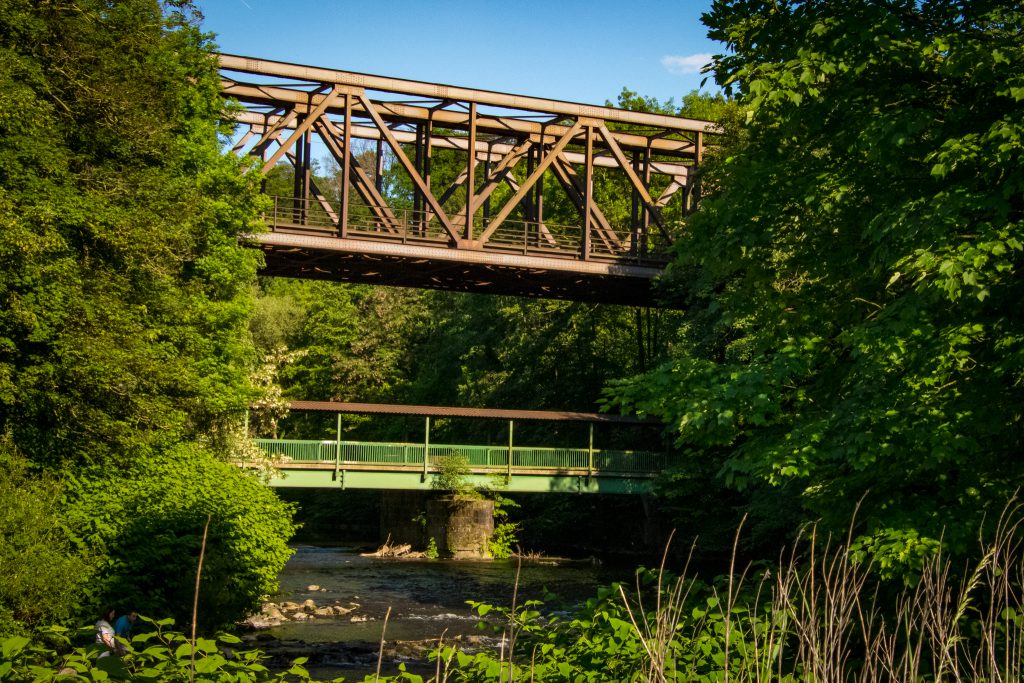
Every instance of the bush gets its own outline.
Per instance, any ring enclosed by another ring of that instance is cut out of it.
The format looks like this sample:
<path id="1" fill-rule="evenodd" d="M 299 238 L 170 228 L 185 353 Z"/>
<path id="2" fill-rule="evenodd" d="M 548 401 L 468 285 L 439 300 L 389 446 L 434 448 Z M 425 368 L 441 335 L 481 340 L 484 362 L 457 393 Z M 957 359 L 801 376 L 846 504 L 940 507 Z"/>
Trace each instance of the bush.
<path id="1" fill-rule="evenodd" d="M 67 517 L 80 546 L 105 555 L 105 561 L 83 606 L 93 609 L 106 604 L 129 606 L 143 612 L 172 615 L 180 620 L 190 618 L 195 576 L 204 525 L 209 514 L 210 522 L 200 595 L 199 622 L 205 629 L 237 620 L 257 608 L 262 598 L 276 591 L 278 574 L 291 553 L 286 544 L 295 529 L 291 519 L 292 507 L 280 501 L 274 492 L 237 467 L 219 461 L 201 447 L 183 444 L 160 458 L 147 459 L 126 472 L 77 479 L 71 490 Z"/>
<path id="2" fill-rule="evenodd" d="M 951 561 L 937 554 L 925 563 L 915 586 L 878 583 L 874 567 L 860 561 L 852 542 L 833 543 L 811 536 L 777 565 L 756 565 L 707 583 L 686 575 L 675 577 L 664 571 L 639 570 L 635 587 L 617 583 L 603 588 L 575 614 L 545 613 L 537 600 L 506 608 L 471 602 L 486 626 L 502 634 L 503 651 L 469 654 L 451 646 L 438 648 L 432 655 L 445 665 L 446 679 L 459 682 L 541 681 L 620 682 L 717 681 L 790 683 L 820 681 L 1020 681 L 1024 673 L 1024 506 L 1014 506 L 999 520 L 995 538 L 980 548 L 980 558 L 961 583 Z"/>
<path id="3" fill-rule="evenodd" d="M 89 580 L 92 568 L 86 558 L 73 551 L 58 514 L 62 486 L 54 477 L 31 474 L 26 462 L 12 445 L 9 437 L 2 436 L 0 442 L 0 517 L 0 635 L 12 633 L 20 629 L 18 622 L 27 626 L 64 621 L 73 614 L 75 601 L 83 584 Z"/>
<path id="4" fill-rule="evenodd" d="M 139 618 L 152 626 L 151 630 L 132 637 L 131 643 L 123 643 L 126 651 L 123 656 L 100 656 L 106 649 L 94 643 L 84 647 L 71 647 L 76 632 L 58 627 L 44 630 L 34 639 L 17 635 L 0 641 L 0 681 L 33 681 L 50 680 L 58 676 L 81 676 L 83 680 L 102 681 L 108 680 L 173 681 L 193 680 L 198 682 L 247 681 L 251 683 L 270 681 L 284 681 L 290 678 L 310 679 L 302 664 L 306 661 L 300 657 L 287 672 L 271 673 L 261 662 L 266 658 L 261 651 L 228 650 L 242 643 L 237 637 L 222 633 L 215 639 L 198 638 L 194 648 L 189 639 L 182 634 L 165 628 L 173 624 L 172 618 L 156 622 L 143 618 Z"/>

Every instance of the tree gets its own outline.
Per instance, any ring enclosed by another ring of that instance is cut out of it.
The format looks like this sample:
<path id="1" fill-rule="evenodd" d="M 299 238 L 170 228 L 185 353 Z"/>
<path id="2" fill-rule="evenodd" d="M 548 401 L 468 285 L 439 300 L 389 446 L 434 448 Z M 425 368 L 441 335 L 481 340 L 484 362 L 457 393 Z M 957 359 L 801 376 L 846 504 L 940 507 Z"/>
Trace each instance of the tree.
<path id="1" fill-rule="evenodd" d="M 258 177 L 221 149 L 224 108 L 215 58 L 189 3 L 140 0 L 112 3 L 89 0 L 61 3 L 9 0 L 0 4 L 0 309 L 0 436 L 28 461 L 12 479 L 20 489 L 11 509 L 26 510 L 34 500 L 39 512 L 23 530 L 0 519 L 0 535 L 16 537 L 15 549 L 48 525 L 57 528 L 39 562 L 50 566 L 36 577 L 13 573 L 23 558 L 0 554 L 5 581 L 0 606 L 26 622 L 61 618 L 120 592 L 111 582 L 110 566 L 153 569 L 153 549 L 122 534 L 127 529 L 145 529 L 151 539 L 174 537 L 181 578 L 193 571 L 187 559 L 195 549 L 196 511 L 231 512 L 257 501 L 242 523 L 220 522 L 231 547 L 252 563 L 213 562 L 208 581 L 237 592 L 207 616 L 212 620 L 236 619 L 258 591 L 267 591 L 288 554 L 289 509 L 271 496 L 261 498 L 240 470 L 217 461 L 228 457 L 248 403 L 256 394 L 249 380 L 256 358 L 248 330 L 259 251 L 245 246 L 240 238 L 258 227 Z M 39 578 L 64 574 L 74 566 L 102 569 L 54 590 L 53 603 L 30 613 L 21 606 L 37 592 Z M 155 606 L 180 598 L 180 582 L 140 587 Z M 139 491 L 155 491 L 174 498 L 128 506 Z M 54 559 L 65 547 L 72 552 L 67 562 Z M 187 500 L 193 510 L 174 508 Z"/>
<path id="2" fill-rule="evenodd" d="M 240 245 L 239 235 L 254 228 L 258 197 L 255 178 L 241 173 L 238 161 L 221 153 L 218 135 L 222 102 L 209 44 L 186 14 L 187 3 L 163 16 L 159 3 L 140 0 L 128 3 L 81 2 L 68 5 L 9 1 L 0 15 L 0 219 L 4 235 L 0 250 L 0 431 L 8 430 L 28 457 L 58 466 L 69 462 L 122 465 L 142 454 L 207 432 L 226 416 L 243 411 L 250 397 L 245 378 L 253 358 L 246 327 L 259 252 Z"/>
<path id="3" fill-rule="evenodd" d="M 1024 136 L 1024 15 L 1019 6 L 979 1 L 865 2 L 718 0 L 704 17 L 712 36 L 730 49 L 715 59 L 715 79 L 747 107 L 746 121 L 731 147 L 704 171 L 714 190 L 688 222 L 671 268 L 669 289 L 687 297 L 686 343 L 670 363 L 612 390 L 619 405 L 663 418 L 676 429 L 678 443 L 697 457 L 715 459 L 720 476 L 734 488 L 760 483 L 797 485 L 804 510 L 834 528 L 845 528 L 859 500 L 860 545 L 887 571 L 900 571 L 942 542 L 955 551 L 967 550 L 985 513 L 1001 508 L 1023 480 L 1024 330 L 1021 307 L 1024 176 L 1021 159 Z"/>

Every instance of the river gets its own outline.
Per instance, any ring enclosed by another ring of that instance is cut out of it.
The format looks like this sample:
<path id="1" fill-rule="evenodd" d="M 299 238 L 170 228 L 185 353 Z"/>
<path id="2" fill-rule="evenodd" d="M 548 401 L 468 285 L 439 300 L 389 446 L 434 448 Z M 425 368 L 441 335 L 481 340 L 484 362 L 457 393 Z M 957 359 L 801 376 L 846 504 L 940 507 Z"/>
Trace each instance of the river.
<path id="1" fill-rule="evenodd" d="M 388 655 L 383 664 L 382 674 L 396 673 L 398 661 L 406 662 L 410 669 L 425 673 L 429 669 L 411 647 L 395 647 L 395 641 L 435 641 L 446 631 L 447 637 L 482 633 L 475 628 L 478 620 L 465 601 L 472 600 L 507 606 L 511 602 L 516 572 L 515 561 L 396 560 L 361 556 L 354 548 L 299 546 L 280 576 L 281 591 L 275 602 L 313 600 L 319 605 L 356 603 L 360 606 L 349 615 L 288 622 L 258 633 L 257 645 L 277 655 L 279 660 L 296 656 L 310 656 L 309 669 L 317 679 L 343 676 L 348 680 L 359 680 L 376 669 L 378 647 L 386 613 L 390 607 L 385 634 Z M 584 562 L 560 563 L 523 563 L 519 578 L 518 601 L 546 598 L 553 608 L 563 609 L 593 596 L 597 585 L 630 578 L 631 570 Z"/>

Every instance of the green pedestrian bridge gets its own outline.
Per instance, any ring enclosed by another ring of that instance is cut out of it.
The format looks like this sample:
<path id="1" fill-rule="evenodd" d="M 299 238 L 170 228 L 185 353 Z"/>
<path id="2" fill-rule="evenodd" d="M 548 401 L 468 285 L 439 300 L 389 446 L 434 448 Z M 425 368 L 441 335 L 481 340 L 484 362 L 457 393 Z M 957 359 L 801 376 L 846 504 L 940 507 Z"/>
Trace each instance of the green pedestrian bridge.
<path id="1" fill-rule="evenodd" d="M 274 463 L 270 485 L 277 487 L 398 490 L 429 490 L 438 473 L 455 468 L 474 486 L 510 492 L 541 492 L 639 494 L 650 492 L 654 477 L 666 466 L 665 453 L 641 450 L 611 450 L 594 448 L 593 426 L 600 423 L 651 424 L 635 419 L 603 414 L 458 408 L 296 401 L 291 409 L 333 412 L 338 414 L 337 438 L 326 440 L 257 438 L 257 444 Z M 414 415 L 425 418 L 424 439 L 416 443 L 393 443 L 342 440 L 341 417 L 343 413 Z M 431 418 L 463 417 L 508 420 L 508 443 L 486 445 L 430 443 Z M 589 422 L 590 437 L 585 447 L 561 448 L 515 445 L 515 424 L 516 420 L 564 421 Z M 247 462 L 242 466 L 257 466 L 261 463 Z"/>

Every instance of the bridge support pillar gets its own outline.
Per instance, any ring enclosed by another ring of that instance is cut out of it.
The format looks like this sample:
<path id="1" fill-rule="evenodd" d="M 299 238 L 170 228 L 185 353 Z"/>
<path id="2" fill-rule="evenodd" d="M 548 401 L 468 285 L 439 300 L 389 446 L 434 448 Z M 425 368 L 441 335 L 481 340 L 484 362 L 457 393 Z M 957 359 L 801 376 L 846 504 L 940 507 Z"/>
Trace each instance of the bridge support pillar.
<path id="1" fill-rule="evenodd" d="M 456 559 L 477 559 L 490 558 L 489 541 L 493 531 L 494 504 L 492 500 L 482 499 L 471 499 L 448 496 L 427 500 L 427 527 L 429 535 L 433 538 L 441 556 Z"/>
<path id="2" fill-rule="evenodd" d="M 432 538 L 440 556 L 455 559 L 480 559 L 490 557 L 488 542 L 493 532 L 494 501 L 471 499 L 448 496 L 438 497 L 436 493 L 412 491 L 392 491 L 386 490 L 381 492 L 380 532 L 382 541 L 389 539 L 392 544 L 408 544 L 417 549 L 425 549 Z"/>

